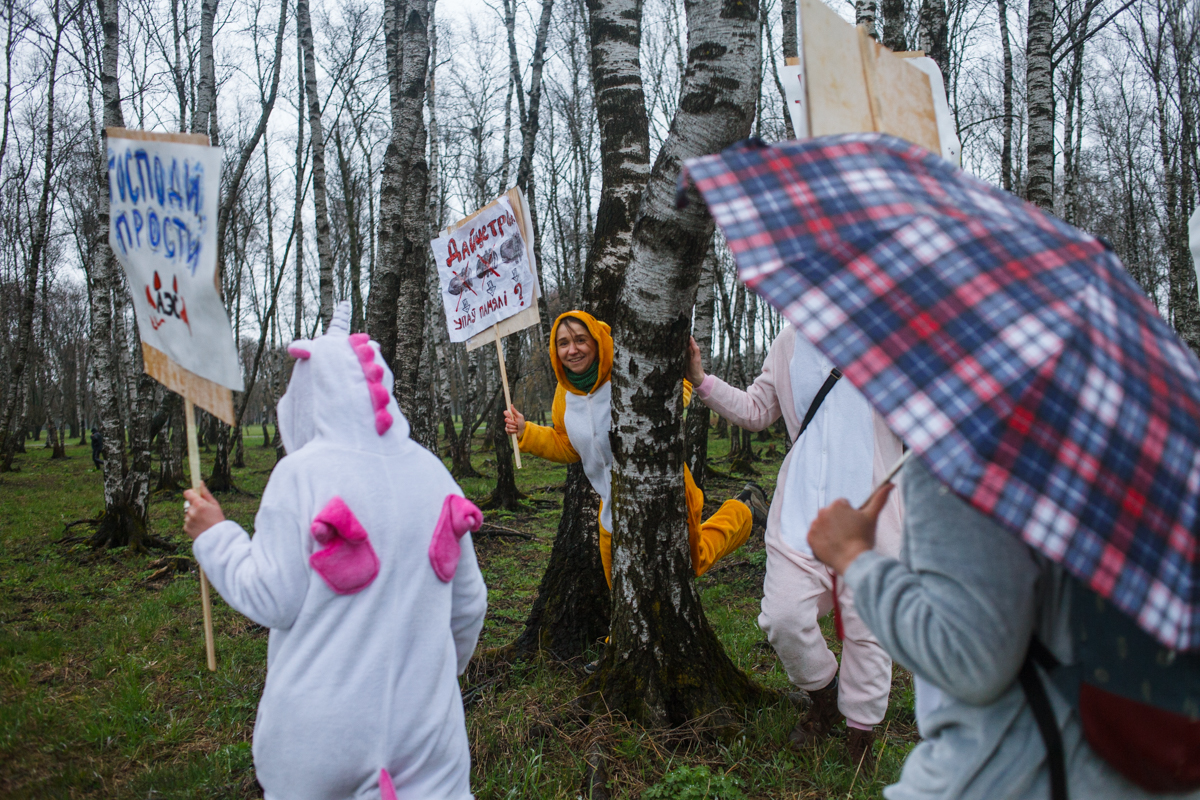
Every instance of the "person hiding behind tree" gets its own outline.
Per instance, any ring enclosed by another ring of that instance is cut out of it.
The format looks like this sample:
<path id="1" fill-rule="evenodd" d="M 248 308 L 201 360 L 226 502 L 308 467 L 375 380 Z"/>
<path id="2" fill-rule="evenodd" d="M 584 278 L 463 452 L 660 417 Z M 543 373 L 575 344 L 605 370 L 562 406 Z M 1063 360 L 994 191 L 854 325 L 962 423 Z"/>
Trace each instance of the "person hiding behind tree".
<path id="1" fill-rule="evenodd" d="M 271 629 L 266 680 L 254 729 L 253 749 L 256 772 L 268 800 L 394 800 L 396 796 L 469 800 L 470 756 L 458 681 L 476 646 L 486 610 L 486 590 L 467 530 L 478 530 L 483 515 L 465 498 L 438 458 L 409 438 L 409 427 L 391 393 L 392 375 L 367 334 L 349 335 L 349 302 L 339 306 L 324 337 L 292 343 L 288 352 L 298 359 L 276 419 L 288 455 L 277 464 L 263 493 L 252 540 L 238 524 L 227 520 L 207 488 L 187 492 L 185 532 L 194 539 L 194 554 L 223 598 L 235 609 Z"/>
<path id="2" fill-rule="evenodd" d="M 92 426 L 91 431 L 92 439 L 91 443 L 92 453 L 92 458 L 94 465 L 97 470 L 101 469 L 104 461 L 103 446 L 103 437 L 98 428 Z"/>
<path id="3" fill-rule="evenodd" d="M 577 309 L 560 315 L 552 326 L 550 356 L 558 382 L 552 406 L 553 427 L 530 424 L 516 408 L 505 412 L 507 433 L 518 435 L 520 450 L 559 463 L 581 462 L 586 475 L 601 500 L 599 523 L 600 554 L 606 578 L 611 588 L 611 510 L 610 477 L 613 460 L 609 436 L 611 421 L 611 373 L 614 343 L 608 325 Z M 768 506 L 762 488 L 748 482 L 736 499 L 727 500 L 710 518 L 702 521 L 704 497 L 685 464 L 684 474 L 691 560 L 695 575 L 702 575 L 721 559 L 738 549 L 748 538 L 755 524 L 765 526 Z M 690 400 L 691 385 L 684 381 L 684 405 Z"/>
<path id="4" fill-rule="evenodd" d="M 844 717 L 848 728 L 847 750 L 852 763 L 873 770 L 875 727 L 883 720 L 888 705 L 892 676 L 891 660 L 855 611 L 853 593 L 835 583 L 833 571 L 813 554 L 806 542 L 807 529 L 821 507 L 839 495 L 862 501 L 902 452 L 902 444 L 863 396 L 834 370 L 831 362 L 789 323 L 771 345 L 758 377 L 744 392 L 703 371 L 700 350 L 692 338 L 685 373 L 706 405 L 731 422 L 750 431 L 763 430 L 782 415 L 794 442 L 780 469 L 765 538 L 767 556 L 763 598 L 758 622 L 781 661 L 792 684 L 808 693 L 813 704 L 806 718 L 796 725 L 789 738 L 791 747 L 802 748 L 824 740 Z M 877 545 L 884 554 L 894 555 L 900 547 L 901 509 L 893 498 L 881 521 Z M 840 665 L 821 632 L 818 620 L 832 609 L 837 591 L 844 634 Z"/>

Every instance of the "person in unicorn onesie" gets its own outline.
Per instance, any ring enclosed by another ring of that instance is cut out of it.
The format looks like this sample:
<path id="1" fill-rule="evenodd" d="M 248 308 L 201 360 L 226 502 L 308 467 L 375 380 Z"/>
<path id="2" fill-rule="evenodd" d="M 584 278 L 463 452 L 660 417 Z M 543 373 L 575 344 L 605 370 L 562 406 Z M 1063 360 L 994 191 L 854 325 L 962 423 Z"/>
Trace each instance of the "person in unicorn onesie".
<path id="1" fill-rule="evenodd" d="M 529 423 L 518 410 L 505 411 L 507 433 L 518 435 L 520 450 L 559 463 L 581 462 L 587 478 L 601 499 L 599 522 L 600 554 L 605 576 L 611 588 L 611 529 L 610 476 L 613 460 L 609 437 L 611 421 L 611 373 L 614 346 L 609 326 L 586 312 L 573 310 L 558 316 L 551 330 L 550 357 L 558 381 L 552 405 L 553 427 Z M 704 497 L 685 465 L 684 470 L 690 553 L 694 572 L 698 577 L 745 542 L 755 523 L 766 525 L 767 502 L 761 487 L 749 482 L 737 498 L 726 501 L 709 519 L 702 521 Z M 691 385 L 684 381 L 684 405 L 691 397 Z M 587 666 L 592 671 L 598 661 Z"/>
<path id="2" fill-rule="evenodd" d="M 782 416 L 794 443 L 781 465 L 764 538 L 767 555 L 763 598 L 758 622 L 782 662 L 792 684 L 808 693 L 813 703 L 806 719 L 796 725 L 789 738 L 792 746 L 800 749 L 824 738 L 844 716 L 848 729 L 847 751 L 852 761 L 870 767 L 873 759 L 874 728 L 886 714 L 892 678 L 891 659 L 854 610 L 852 593 L 835 579 L 835 573 L 815 557 L 807 542 L 808 528 L 820 509 L 839 497 L 861 504 L 902 453 L 902 443 L 851 383 L 830 377 L 834 364 L 788 324 L 772 343 L 758 378 L 744 392 L 703 371 L 700 350 L 692 338 L 685 373 L 706 405 L 731 422 L 750 431 L 762 430 Z M 890 497 L 879 519 L 876 549 L 891 558 L 899 554 L 901 531 L 901 512 L 898 493 Z M 834 607 L 836 593 L 844 636 L 841 667 L 822 635 L 818 620 Z M 811 418 L 801 437 L 805 417 Z"/>
<path id="3" fill-rule="evenodd" d="M 234 608 L 270 630 L 266 680 L 253 734 L 254 764 L 267 800 L 391 800 L 395 797 L 468 800 L 470 759 L 458 679 L 475 649 L 486 611 L 487 592 L 469 536 L 483 521 L 437 457 L 410 439 L 408 425 L 391 393 L 392 375 L 366 334 L 349 335 L 349 303 L 341 304 L 323 336 L 290 344 L 289 353 L 297 359 L 289 386 L 277 409 L 286 456 L 277 464 L 265 489 L 251 539 L 239 525 L 226 519 L 207 488 L 187 492 L 185 531 L 192 539 L 195 556 L 222 597 Z"/>

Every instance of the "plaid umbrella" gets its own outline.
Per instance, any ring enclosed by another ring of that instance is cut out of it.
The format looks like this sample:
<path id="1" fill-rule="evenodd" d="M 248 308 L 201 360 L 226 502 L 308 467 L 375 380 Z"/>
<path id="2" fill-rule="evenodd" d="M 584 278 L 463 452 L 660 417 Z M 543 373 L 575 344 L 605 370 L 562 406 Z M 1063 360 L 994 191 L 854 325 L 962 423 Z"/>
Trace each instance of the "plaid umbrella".
<path id="1" fill-rule="evenodd" d="M 1174 650 L 1200 649 L 1196 531 L 1200 484 L 1200 360 L 1181 342 L 1105 243 L 1008 194 L 971 177 L 924 149 L 883 134 L 848 134 L 769 146 L 753 142 L 687 162 L 685 176 L 696 184 L 732 248 L 743 281 L 778 308 L 846 374 L 944 484 L 1134 617 L 1142 628 Z"/>

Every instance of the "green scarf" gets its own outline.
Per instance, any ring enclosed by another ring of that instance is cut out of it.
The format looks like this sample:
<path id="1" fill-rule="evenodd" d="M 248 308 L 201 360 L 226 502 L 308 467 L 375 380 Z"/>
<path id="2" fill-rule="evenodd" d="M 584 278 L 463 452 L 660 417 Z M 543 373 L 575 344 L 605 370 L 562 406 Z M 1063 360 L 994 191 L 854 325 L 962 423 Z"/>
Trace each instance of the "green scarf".
<path id="1" fill-rule="evenodd" d="M 575 389 L 589 394 L 595 385 L 598 377 L 599 363 L 598 356 L 584 373 L 576 373 L 569 370 L 564 367 L 563 370 L 568 380 Z"/>

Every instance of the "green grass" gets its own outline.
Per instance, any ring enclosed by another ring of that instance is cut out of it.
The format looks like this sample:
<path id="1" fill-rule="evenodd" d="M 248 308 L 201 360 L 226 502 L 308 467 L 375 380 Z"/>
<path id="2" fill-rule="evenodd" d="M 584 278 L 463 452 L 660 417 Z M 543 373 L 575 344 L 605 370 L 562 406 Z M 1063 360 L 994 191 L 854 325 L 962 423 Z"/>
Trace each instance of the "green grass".
<path id="1" fill-rule="evenodd" d="M 68 460 L 51 461 L 41 442 L 28 441 L 16 472 L 0 476 L 0 796 L 15 798 L 258 798 L 249 745 L 265 668 L 267 632 L 213 597 L 218 672 L 205 669 L 197 574 L 166 570 L 165 553 L 94 552 L 83 541 L 63 541 L 65 524 L 96 515 L 102 508 L 101 474 L 92 468 L 89 447 L 68 447 Z M 794 755 L 783 746 L 798 714 L 786 700 L 760 709 L 740 727 L 709 731 L 647 731 L 611 716 L 584 718 L 574 704 L 583 675 L 572 668 L 542 661 L 518 664 L 480 693 L 466 715 L 473 757 L 473 790 L 479 798 L 579 797 L 589 747 L 604 752 L 613 797 L 639 798 L 648 788 L 654 797 L 716 797 L 720 786 L 735 786 L 747 798 L 878 797 L 883 786 L 894 780 L 915 738 L 909 677 L 897 667 L 879 768 L 873 775 L 855 775 L 836 736 L 814 751 Z M 489 589 L 489 609 L 479 648 L 507 645 L 519 633 L 537 588 L 558 522 L 565 468 L 528 456 L 516 479 L 531 500 L 524 512 L 487 514 L 488 521 L 535 535 L 533 540 L 481 537 L 475 544 Z M 787 678 L 756 625 L 765 559 L 761 538 L 756 537 L 698 581 L 707 615 L 734 661 L 768 688 L 787 690 Z M 250 529 L 275 453 L 260 447 L 260 435 L 246 440 L 247 468 L 233 471 L 244 493 L 220 496 L 227 515 Z M 191 556 L 181 529 L 181 496 L 171 493 L 154 496 L 151 515 L 155 535 L 178 545 L 178 555 Z M 485 477 L 462 482 L 465 493 L 478 501 L 494 484 L 494 455 L 477 443 L 474 464 Z M 754 444 L 766 454 L 759 481 L 772 490 L 784 446 L 781 439 Z M 709 513 L 740 489 L 741 479 L 712 478 L 706 495 Z M 710 453 L 715 467 L 723 471 L 728 442 L 712 438 Z M 202 454 L 207 472 L 212 454 Z"/>

